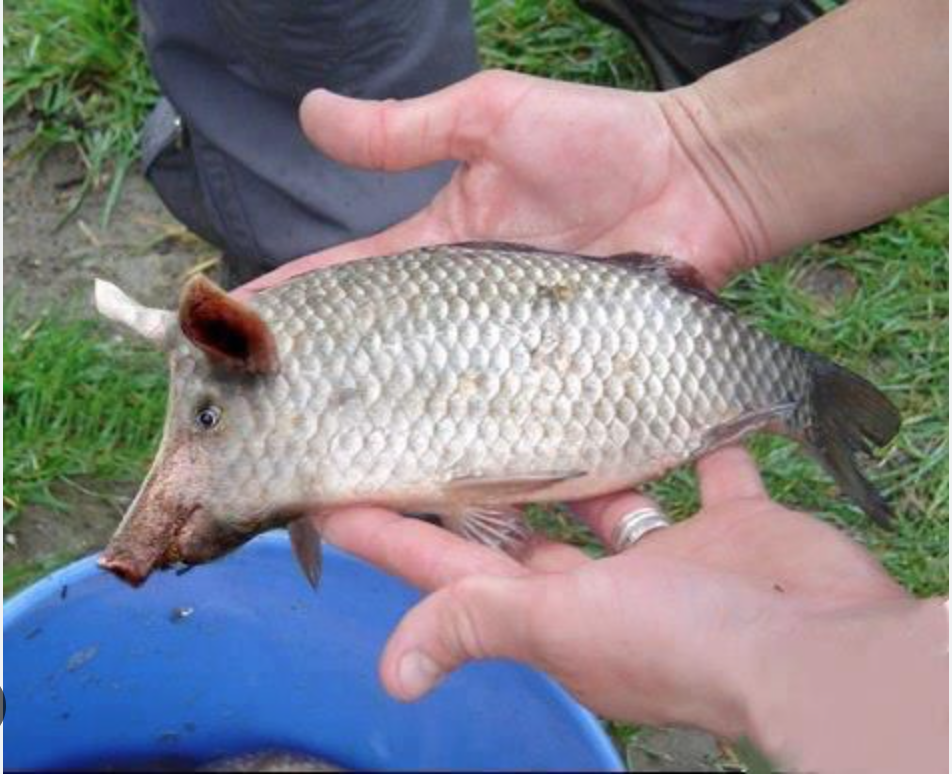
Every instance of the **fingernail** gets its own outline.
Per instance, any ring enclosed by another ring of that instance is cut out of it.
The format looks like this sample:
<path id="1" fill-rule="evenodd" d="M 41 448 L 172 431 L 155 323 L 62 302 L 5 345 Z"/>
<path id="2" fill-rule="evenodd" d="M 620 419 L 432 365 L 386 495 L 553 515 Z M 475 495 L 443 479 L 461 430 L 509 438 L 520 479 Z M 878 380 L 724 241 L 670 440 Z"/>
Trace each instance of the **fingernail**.
<path id="1" fill-rule="evenodd" d="M 323 88 L 318 88 L 310 91 L 305 95 L 300 104 L 302 108 L 309 103 L 315 101 L 330 98 L 332 99 L 340 96 Z"/>
<path id="2" fill-rule="evenodd" d="M 439 667 L 428 655 L 418 650 L 414 650 L 407 653 L 401 660 L 398 666 L 398 677 L 404 696 L 411 700 L 417 699 L 437 685 L 443 676 Z"/>
<path id="3" fill-rule="evenodd" d="M 310 97 L 325 99 L 353 99 L 349 97 L 329 90 L 325 88 L 317 88 L 310 91 L 307 96 Z"/>

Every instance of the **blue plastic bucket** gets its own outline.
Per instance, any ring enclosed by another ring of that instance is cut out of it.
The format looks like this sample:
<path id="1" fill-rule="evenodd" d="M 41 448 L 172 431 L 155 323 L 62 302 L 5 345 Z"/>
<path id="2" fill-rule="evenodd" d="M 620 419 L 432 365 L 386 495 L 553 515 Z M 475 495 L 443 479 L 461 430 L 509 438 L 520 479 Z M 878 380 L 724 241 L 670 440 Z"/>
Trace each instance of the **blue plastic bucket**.
<path id="1" fill-rule="evenodd" d="M 331 547 L 326 550 L 323 583 L 316 593 L 307 586 L 292 559 L 286 535 L 277 532 L 260 537 L 222 561 L 181 574 L 159 573 L 136 591 L 97 569 L 93 557 L 81 560 L 36 583 L 4 605 L 5 691 L 7 702 L 4 756 L 5 767 L 24 769 L 124 767 L 163 761 L 194 765 L 234 755 L 278 749 L 313 755 L 348 769 L 489 769 L 624 770 L 611 742 L 594 717 L 544 675 L 514 663 L 499 661 L 471 664 L 452 676 L 427 699 L 407 706 L 386 696 L 377 677 L 377 662 L 389 632 L 420 595 L 410 587 Z"/>

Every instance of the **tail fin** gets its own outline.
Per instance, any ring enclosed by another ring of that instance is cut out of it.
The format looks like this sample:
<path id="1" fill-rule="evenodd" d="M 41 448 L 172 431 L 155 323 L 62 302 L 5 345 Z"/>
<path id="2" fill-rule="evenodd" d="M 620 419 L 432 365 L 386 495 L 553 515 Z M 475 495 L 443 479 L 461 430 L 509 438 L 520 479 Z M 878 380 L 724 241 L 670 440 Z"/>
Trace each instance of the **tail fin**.
<path id="1" fill-rule="evenodd" d="M 880 526 L 889 527 L 892 515 L 890 506 L 869 481 L 862 475 L 856 458 L 859 453 L 870 454 L 872 448 L 887 444 L 899 430 L 901 418 L 895 406 L 873 385 L 861 377 L 824 359 L 811 355 L 812 388 L 809 400 L 812 417 L 805 433 L 806 440 L 842 489 Z"/>

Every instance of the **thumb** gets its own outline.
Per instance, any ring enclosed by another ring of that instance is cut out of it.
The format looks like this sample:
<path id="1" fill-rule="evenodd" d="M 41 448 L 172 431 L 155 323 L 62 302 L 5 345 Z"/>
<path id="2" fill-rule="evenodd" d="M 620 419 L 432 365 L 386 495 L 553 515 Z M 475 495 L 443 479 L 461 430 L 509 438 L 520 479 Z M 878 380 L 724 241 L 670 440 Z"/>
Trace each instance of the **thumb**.
<path id="1" fill-rule="evenodd" d="M 313 144 L 336 160 L 352 166 L 385 171 L 400 171 L 450 159 L 464 161 L 474 157 L 510 101 L 506 98 L 506 87 L 511 81 L 511 74 L 488 72 L 479 74 L 439 91 L 417 98 L 402 100 L 361 100 L 338 95 L 322 89 L 309 92 L 300 105 L 300 119 L 304 132 Z"/>
<path id="2" fill-rule="evenodd" d="M 394 697 L 403 701 L 414 701 L 433 689 L 449 673 L 470 660 L 500 657 L 532 662 L 535 657 L 531 628 L 536 617 L 529 615 L 533 601 L 533 579 L 482 575 L 468 577 L 431 595 L 409 612 L 400 623 L 385 648 L 380 667 L 380 675 L 385 688 Z"/>

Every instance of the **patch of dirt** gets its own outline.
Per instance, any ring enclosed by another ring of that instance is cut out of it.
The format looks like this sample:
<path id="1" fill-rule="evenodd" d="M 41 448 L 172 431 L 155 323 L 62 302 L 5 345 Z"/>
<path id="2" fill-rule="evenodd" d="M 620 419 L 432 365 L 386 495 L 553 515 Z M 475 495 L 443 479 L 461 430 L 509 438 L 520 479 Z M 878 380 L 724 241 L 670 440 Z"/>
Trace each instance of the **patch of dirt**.
<path id="1" fill-rule="evenodd" d="M 19 313 L 31 317 L 54 305 L 75 305 L 76 313 L 94 315 L 91 300 L 92 281 L 97 277 L 109 279 L 145 304 L 172 308 L 188 269 L 216 258 L 216 249 L 187 232 L 166 210 L 150 186 L 138 172 L 131 169 L 107 227 L 101 224 L 107 191 L 89 193 L 76 215 L 57 230 L 79 189 L 84 171 L 75 155 L 65 151 L 53 151 L 35 170 L 30 159 L 7 159 L 7 149 L 14 151 L 26 140 L 26 129 L 10 131 L 5 139 L 4 188 L 4 297 L 14 300 Z"/>
<path id="2" fill-rule="evenodd" d="M 18 566 L 56 564 L 66 560 L 88 554 L 103 547 L 118 524 L 137 490 L 138 482 L 105 482 L 97 480 L 83 480 L 75 482 L 57 482 L 51 488 L 53 497 L 69 505 L 66 511 L 38 505 L 27 505 L 12 524 L 4 528 L 3 566 L 5 570 Z"/>
<path id="3" fill-rule="evenodd" d="M 831 308 L 849 300 L 856 292 L 858 288 L 858 282 L 855 276 L 849 271 L 843 268 L 827 266 L 807 266 L 796 275 L 796 283 L 800 289 L 814 298 L 822 307 Z"/>

